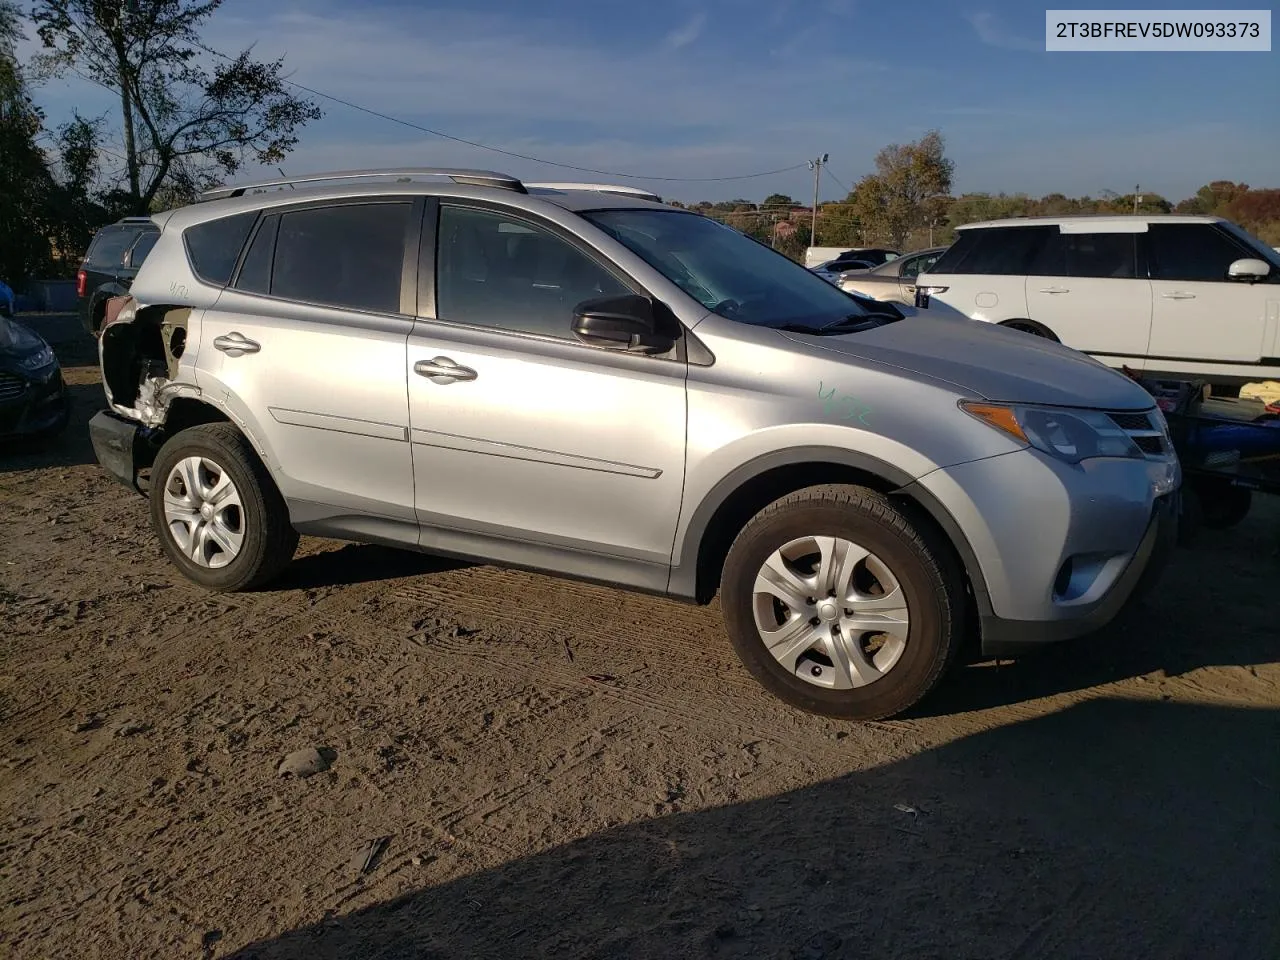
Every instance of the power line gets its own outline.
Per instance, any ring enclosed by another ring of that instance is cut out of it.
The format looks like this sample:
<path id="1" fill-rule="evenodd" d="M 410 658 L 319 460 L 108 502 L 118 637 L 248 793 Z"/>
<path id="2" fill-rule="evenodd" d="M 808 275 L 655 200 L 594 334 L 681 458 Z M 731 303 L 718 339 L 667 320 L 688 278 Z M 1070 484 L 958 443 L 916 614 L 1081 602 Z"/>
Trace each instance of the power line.
<path id="1" fill-rule="evenodd" d="M 722 182 L 744 180 L 777 175 L 803 168 L 807 164 L 801 163 L 778 169 L 743 175 L 714 177 L 691 178 L 637 175 L 593 168 L 546 159 L 505 149 L 454 135 L 388 114 L 321 91 L 284 77 L 285 83 L 311 94 L 381 119 L 434 136 L 510 157 L 570 170 L 606 176 L 647 181 L 680 182 Z M 200 45 L 207 52 L 222 59 L 234 62 L 234 58 L 212 48 Z"/>

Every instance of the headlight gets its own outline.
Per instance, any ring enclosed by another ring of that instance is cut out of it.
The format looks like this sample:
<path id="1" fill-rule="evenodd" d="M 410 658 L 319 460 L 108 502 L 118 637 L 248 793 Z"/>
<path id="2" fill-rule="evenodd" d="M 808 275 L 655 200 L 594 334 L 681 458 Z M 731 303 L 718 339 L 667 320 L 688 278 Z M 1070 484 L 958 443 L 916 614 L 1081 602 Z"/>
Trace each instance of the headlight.
<path id="1" fill-rule="evenodd" d="M 972 401 L 961 401 L 960 407 L 974 417 L 1062 461 L 1072 464 L 1099 457 L 1145 459 L 1145 455 L 1130 436 L 1118 427 L 1107 414 L 1098 411 L 984 403 Z"/>
<path id="2" fill-rule="evenodd" d="M 55 354 L 49 346 L 45 345 L 35 352 L 25 356 L 19 361 L 19 365 L 23 370 L 32 371 L 40 370 L 55 363 Z"/>

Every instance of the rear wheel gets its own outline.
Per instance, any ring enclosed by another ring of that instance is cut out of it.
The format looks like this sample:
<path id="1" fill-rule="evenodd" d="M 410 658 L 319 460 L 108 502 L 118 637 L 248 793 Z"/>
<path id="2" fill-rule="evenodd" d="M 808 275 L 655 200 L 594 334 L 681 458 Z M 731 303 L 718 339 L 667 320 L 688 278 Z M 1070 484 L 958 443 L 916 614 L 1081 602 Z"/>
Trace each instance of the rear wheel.
<path id="1" fill-rule="evenodd" d="M 162 446 L 151 471 L 151 518 L 166 553 L 187 578 L 208 589 L 229 592 L 257 587 L 274 577 L 291 560 L 299 539 L 289 522 L 286 506 L 267 471 L 246 439 L 231 424 L 219 422 L 191 427 L 176 434 Z"/>
<path id="2" fill-rule="evenodd" d="M 900 713 L 916 703 L 934 687 L 961 644 L 963 584 L 947 552 L 887 498 L 864 487 L 825 484 L 800 490 L 766 507 L 743 528 L 730 549 L 723 571 L 721 601 L 729 637 L 744 666 L 771 692 L 793 706 L 814 713 L 848 719 L 876 719 Z"/>
<path id="3" fill-rule="evenodd" d="M 1057 342 L 1060 342 L 1054 333 L 1043 325 L 1030 320 L 1014 320 L 1002 323 L 1001 326 Z"/>

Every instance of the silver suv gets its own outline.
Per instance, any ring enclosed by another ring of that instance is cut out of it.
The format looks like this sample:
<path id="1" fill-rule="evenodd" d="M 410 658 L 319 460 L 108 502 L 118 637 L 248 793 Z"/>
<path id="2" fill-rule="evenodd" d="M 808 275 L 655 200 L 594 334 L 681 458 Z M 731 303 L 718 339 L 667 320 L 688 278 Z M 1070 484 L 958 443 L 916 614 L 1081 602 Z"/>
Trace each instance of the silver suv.
<path id="1" fill-rule="evenodd" d="M 775 695 L 807 711 L 848 718 L 884 717 L 908 709 L 933 687 L 968 637 L 990 656 L 1081 634 L 1108 622 L 1155 568 L 1172 536 L 1180 474 L 1161 413 L 1135 382 L 1068 348 L 1020 333 L 963 321 L 905 318 L 895 306 L 850 296 L 734 229 L 619 187 L 534 186 L 491 172 L 418 169 L 330 174 L 217 191 L 208 201 L 155 216 L 161 236 L 99 342 L 109 409 L 90 426 L 99 461 L 120 480 L 149 495 L 154 528 L 171 560 L 191 581 L 217 591 L 264 585 L 290 561 L 300 533 L 384 544 L 567 575 L 706 604 L 718 593 L 729 638 L 746 667 Z"/>

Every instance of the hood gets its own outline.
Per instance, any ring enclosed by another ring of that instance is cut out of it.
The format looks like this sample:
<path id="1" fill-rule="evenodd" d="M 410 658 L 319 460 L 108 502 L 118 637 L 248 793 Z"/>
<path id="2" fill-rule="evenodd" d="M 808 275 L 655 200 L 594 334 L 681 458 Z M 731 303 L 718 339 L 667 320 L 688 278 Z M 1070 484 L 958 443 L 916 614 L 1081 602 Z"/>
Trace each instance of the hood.
<path id="1" fill-rule="evenodd" d="M 1081 353 L 1044 338 L 983 322 L 958 319 L 933 319 L 916 316 L 857 334 L 824 337 L 784 333 L 790 339 L 849 357 L 898 367 L 933 379 L 949 382 L 978 398 L 992 401 L 1123 410 L 1147 409 L 1155 403 L 1149 394 L 1133 380 Z"/>

